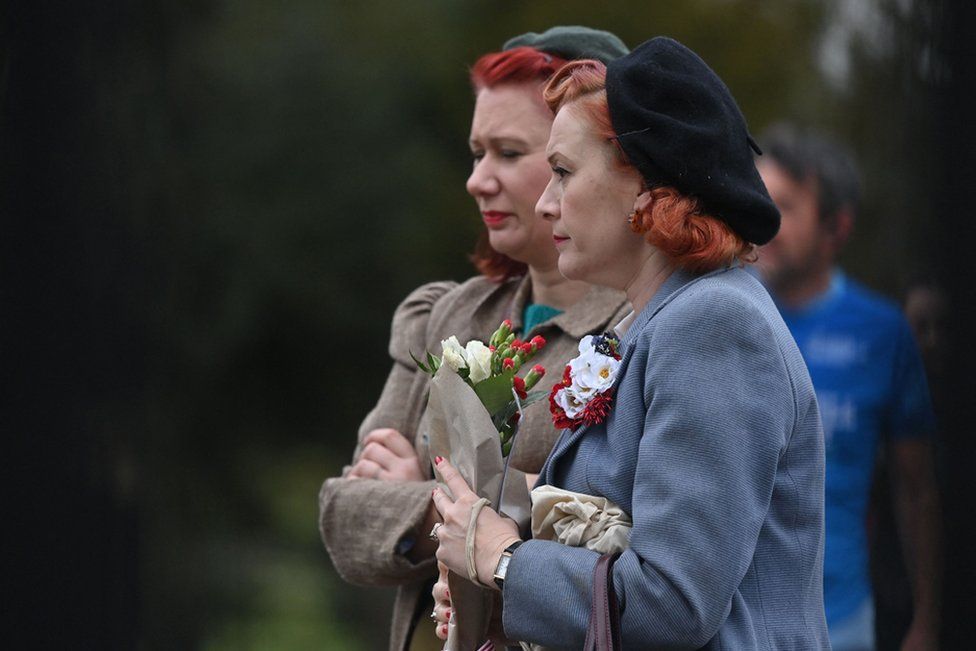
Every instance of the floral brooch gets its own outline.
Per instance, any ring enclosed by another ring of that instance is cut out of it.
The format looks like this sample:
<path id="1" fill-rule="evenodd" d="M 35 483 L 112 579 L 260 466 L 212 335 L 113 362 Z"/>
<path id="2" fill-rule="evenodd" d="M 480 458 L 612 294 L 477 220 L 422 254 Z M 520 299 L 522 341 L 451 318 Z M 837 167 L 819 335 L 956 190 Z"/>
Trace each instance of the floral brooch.
<path id="1" fill-rule="evenodd" d="M 555 385 L 549 395 L 550 408 L 555 426 L 561 429 L 575 429 L 583 425 L 595 425 L 606 419 L 611 407 L 615 379 L 620 365 L 620 356 L 617 351 L 619 340 L 608 333 L 599 336 L 588 335 L 579 342 L 580 355 L 569 362 L 564 371 L 562 381 Z"/>

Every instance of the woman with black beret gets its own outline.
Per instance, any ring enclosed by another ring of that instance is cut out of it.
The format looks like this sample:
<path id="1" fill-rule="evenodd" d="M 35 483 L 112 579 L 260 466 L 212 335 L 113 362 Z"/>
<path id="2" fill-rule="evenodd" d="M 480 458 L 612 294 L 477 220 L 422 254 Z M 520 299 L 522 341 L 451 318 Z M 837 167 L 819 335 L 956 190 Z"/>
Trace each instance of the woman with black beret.
<path id="1" fill-rule="evenodd" d="M 549 401 L 556 424 L 565 428 L 543 469 L 532 498 L 556 494 L 599 507 L 579 510 L 583 525 L 569 545 L 559 530 L 577 526 L 568 517 L 556 518 L 555 535 L 533 514 L 534 539 L 522 541 L 513 523 L 486 507 L 469 527 L 474 496 L 447 461 L 437 460 L 436 466 L 450 492 L 437 488 L 433 500 L 445 522 L 437 531 L 439 560 L 462 574 L 470 561 L 480 582 L 502 590 L 506 636 L 558 649 L 581 649 L 590 615 L 594 571 L 611 528 L 628 532 L 615 547 L 624 549 L 612 568 L 612 584 L 619 602 L 623 647 L 634 649 L 829 649 L 822 597 L 824 451 L 821 424 L 813 388 L 801 355 L 765 289 L 743 267 L 755 259 L 754 249 L 776 235 L 780 217 L 752 163 L 755 148 L 742 115 L 725 84 L 695 53 L 674 40 L 658 37 L 606 66 L 596 61 L 570 62 L 549 81 L 545 95 L 555 115 L 547 152 L 553 175 L 535 210 L 551 222 L 563 275 L 625 291 L 633 310 L 610 334 L 584 339 Z"/>

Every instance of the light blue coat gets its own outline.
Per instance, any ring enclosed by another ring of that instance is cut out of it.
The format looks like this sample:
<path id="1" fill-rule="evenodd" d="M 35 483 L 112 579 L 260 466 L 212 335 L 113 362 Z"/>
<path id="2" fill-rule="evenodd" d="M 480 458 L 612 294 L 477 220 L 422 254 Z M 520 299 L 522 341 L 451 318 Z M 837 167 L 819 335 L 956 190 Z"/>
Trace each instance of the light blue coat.
<path id="1" fill-rule="evenodd" d="M 800 353 L 765 289 L 745 270 L 736 267 L 696 277 L 681 271 L 674 272 L 634 321 L 621 343 L 622 360 L 612 411 L 603 424 L 563 432 L 542 471 L 539 482 L 609 498 L 633 516 L 631 544 L 614 566 L 614 585 L 620 602 L 624 649 L 687 649 L 744 650 L 829 649 L 822 595 L 824 457 L 823 436 L 813 387 Z M 561 649 L 582 649 L 590 609 L 592 576 L 598 553 L 532 539 L 515 550 L 504 586 L 504 630 L 509 637 Z"/>

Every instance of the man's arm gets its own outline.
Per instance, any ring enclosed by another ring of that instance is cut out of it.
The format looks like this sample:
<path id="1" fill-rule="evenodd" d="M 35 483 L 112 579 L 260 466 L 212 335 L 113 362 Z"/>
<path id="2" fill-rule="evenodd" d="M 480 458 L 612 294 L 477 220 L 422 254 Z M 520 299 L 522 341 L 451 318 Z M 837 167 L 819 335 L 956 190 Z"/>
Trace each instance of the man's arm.
<path id="1" fill-rule="evenodd" d="M 913 591 L 913 620 L 902 646 L 903 651 L 938 648 L 940 621 L 940 598 L 942 573 L 941 558 L 941 510 L 934 474 L 932 447 L 929 439 L 898 439 L 891 443 L 892 454 L 890 464 L 894 493 L 895 508 L 900 536 Z"/>

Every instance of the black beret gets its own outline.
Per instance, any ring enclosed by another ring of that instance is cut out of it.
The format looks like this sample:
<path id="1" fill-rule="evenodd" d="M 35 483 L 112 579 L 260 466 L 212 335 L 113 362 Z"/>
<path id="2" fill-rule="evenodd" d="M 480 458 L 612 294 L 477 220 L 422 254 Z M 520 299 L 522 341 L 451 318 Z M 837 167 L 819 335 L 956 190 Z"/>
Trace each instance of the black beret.
<path id="1" fill-rule="evenodd" d="M 514 37 L 505 42 L 502 50 L 509 50 L 517 47 L 526 46 L 569 60 L 584 59 L 595 59 L 606 64 L 626 54 L 630 51 L 620 38 L 609 32 L 581 26 L 555 26 L 542 33 L 531 32 Z"/>
<path id="2" fill-rule="evenodd" d="M 771 240 L 779 230 L 780 216 L 757 171 L 752 152 L 760 153 L 748 132 L 745 120 L 728 88 L 698 55 L 672 38 L 656 37 L 644 43 L 627 55 L 608 64 L 606 81 L 607 101 L 612 124 L 620 145 L 631 162 L 651 186 L 667 185 L 699 200 L 704 211 L 722 220 L 747 241 L 761 245 Z"/>

